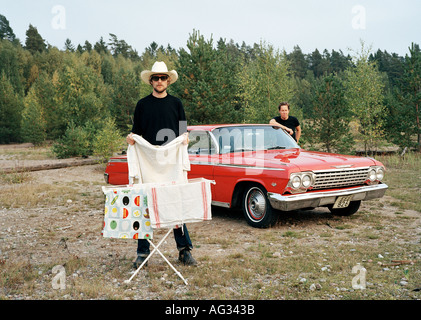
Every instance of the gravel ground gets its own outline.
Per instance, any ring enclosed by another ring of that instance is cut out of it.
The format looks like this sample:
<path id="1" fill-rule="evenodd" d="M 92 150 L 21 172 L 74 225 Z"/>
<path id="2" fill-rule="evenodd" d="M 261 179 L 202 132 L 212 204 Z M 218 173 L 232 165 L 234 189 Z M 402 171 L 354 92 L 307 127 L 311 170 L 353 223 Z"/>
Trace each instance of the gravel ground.
<path id="1" fill-rule="evenodd" d="M 103 166 L 99 164 L 24 173 L 26 182 L 19 184 L 0 183 L 0 192 L 10 195 L 0 204 L 0 266 L 2 270 L 0 299 L 172 299 L 301 299 L 341 299 L 356 292 L 328 272 L 335 267 L 336 247 L 345 247 L 351 254 L 360 250 L 369 257 L 360 261 L 383 273 L 401 273 L 394 278 L 392 292 L 388 291 L 383 297 L 398 299 L 419 299 L 419 294 L 412 290 L 421 287 L 419 271 L 421 222 L 420 212 L 406 210 L 399 215 L 392 199 L 386 195 L 383 199 L 364 203 L 356 217 L 335 218 L 324 208 L 285 214 L 273 228 L 261 230 L 249 227 L 239 212 L 213 208 L 212 221 L 188 225 L 195 248 L 192 252 L 199 264 L 193 268 L 177 264 L 178 253 L 171 235 L 160 249 L 190 283 L 186 287 L 157 254 L 151 259 L 147 270 L 142 270 L 129 285 L 123 282 L 133 274 L 132 262 L 136 255 L 136 240 L 105 239 L 101 235 L 103 219 Z M 65 266 L 66 290 L 54 290 L 55 266 Z M 385 293 L 376 291 L 389 285 L 382 280 L 368 282 L 372 289 L 367 298 L 380 297 Z M 410 260 L 411 276 L 405 277 L 404 266 L 386 266 L 394 258 Z M 298 270 L 281 268 L 295 261 L 299 264 Z M 0 167 L 7 167 L 6 161 L 16 161 L 2 157 Z M 305 269 L 317 259 L 313 273 Z M 30 160 L 31 165 L 54 160 Z M 264 268 L 257 265 L 261 257 L 265 257 Z M 155 236 L 159 240 L 165 231 L 155 231 Z M 270 273 L 271 263 L 275 269 L 276 274 Z M 349 271 L 346 277 L 353 277 Z M 313 254 L 321 251 L 316 258 Z"/>

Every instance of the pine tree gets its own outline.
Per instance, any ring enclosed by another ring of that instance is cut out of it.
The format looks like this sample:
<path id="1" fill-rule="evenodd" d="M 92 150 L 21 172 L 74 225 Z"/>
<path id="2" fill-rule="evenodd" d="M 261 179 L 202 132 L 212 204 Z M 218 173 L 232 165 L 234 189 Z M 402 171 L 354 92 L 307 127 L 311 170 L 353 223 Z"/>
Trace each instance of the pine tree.
<path id="1" fill-rule="evenodd" d="M 119 40 L 115 34 L 110 34 L 110 42 L 109 44 L 111 49 L 110 50 L 114 56 L 122 55 L 123 57 L 128 58 L 135 60 L 139 58 L 137 52 L 124 40 Z"/>
<path id="2" fill-rule="evenodd" d="M 16 36 L 14 33 L 12 28 L 10 27 L 9 22 L 5 16 L 0 14 L 0 39 L 4 40 L 2 39 L 8 40 L 12 42 L 14 42 L 16 38 Z"/>
<path id="3" fill-rule="evenodd" d="M 321 76 L 330 71 L 329 69 L 330 65 L 329 61 L 329 57 L 326 57 L 326 50 L 324 51 L 324 55 L 320 54 L 319 50 L 315 49 L 312 54 L 311 53 L 308 57 L 310 70 L 312 70 L 314 75 L 316 78 Z"/>
<path id="4" fill-rule="evenodd" d="M 17 142 L 21 141 L 20 133 L 21 123 L 21 100 L 19 96 L 15 92 L 10 82 L 3 71 L 0 75 L 0 143 L 6 143 Z"/>
<path id="5" fill-rule="evenodd" d="M 383 52 L 379 49 L 375 54 L 371 54 L 368 61 L 376 61 L 377 65 L 378 65 L 379 71 L 384 72 L 387 74 L 389 81 L 391 87 L 397 86 L 399 81 L 403 74 L 403 66 L 404 58 L 397 55 L 396 53 L 390 54 L 386 51 Z"/>
<path id="6" fill-rule="evenodd" d="M 46 45 L 44 40 L 38 32 L 37 28 L 33 26 L 30 24 L 28 29 L 26 32 L 26 40 L 25 45 L 26 49 L 30 51 L 33 55 L 37 52 L 42 52 L 46 49 Z"/>
<path id="7" fill-rule="evenodd" d="M 22 136 L 25 142 L 31 142 L 35 144 L 40 144 L 44 142 L 47 136 L 46 131 L 46 122 L 44 116 L 44 111 L 42 107 L 38 102 L 35 90 L 30 90 L 30 91 L 24 100 L 24 109 L 22 113 Z"/>
<path id="8" fill-rule="evenodd" d="M 189 124 L 220 123 L 226 122 L 227 123 L 235 122 L 238 118 L 237 111 L 235 107 L 235 85 L 232 81 L 235 77 L 235 69 L 231 67 L 227 54 L 226 50 L 221 43 L 218 51 L 213 46 L 213 39 L 205 40 L 204 36 L 195 31 L 190 35 L 187 45 L 188 51 L 181 49 L 179 53 L 179 58 L 176 64 L 177 71 L 179 74 L 179 79 L 171 89 L 183 102 Z"/>
<path id="9" fill-rule="evenodd" d="M 64 50 L 71 52 L 74 52 L 75 50 L 75 46 L 74 46 L 69 38 L 67 38 L 65 42 Z"/>
<path id="10" fill-rule="evenodd" d="M 353 115 L 353 118 L 357 120 L 359 125 L 359 138 L 364 146 L 365 153 L 372 152 L 377 146 L 384 133 L 384 125 L 386 110 L 384 103 L 384 78 L 378 69 L 376 63 L 368 61 L 369 55 L 369 50 L 364 49 L 364 44 L 362 44 L 362 51 L 354 58 L 356 67 L 348 68 L 345 73 L 345 82 L 346 92 L 345 97 L 348 106 Z"/>
<path id="11" fill-rule="evenodd" d="M 344 71 L 352 65 L 352 60 L 350 56 L 345 56 L 341 50 L 338 51 L 332 50 L 329 60 L 330 60 L 330 71 L 338 74 Z"/>
<path id="12" fill-rule="evenodd" d="M 344 96 L 344 89 L 342 84 L 338 77 L 334 74 L 323 76 L 317 80 L 314 88 L 313 107 L 313 116 L 312 121 L 307 130 L 313 133 L 307 137 L 313 144 L 322 143 L 326 152 L 345 152 L 350 149 L 349 132 L 349 113 L 346 107 Z"/>
<path id="13" fill-rule="evenodd" d="M 90 52 L 91 52 L 93 48 L 91 43 L 89 41 L 85 41 L 85 43 L 83 47 L 84 50 Z"/>
<path id="14" fill-rule="evenodd" d="M 421 73 L 421 51 L 419 45 L 413 43 L 409 49 L 410 53 L 406 55 L 404 65 L 404 72 L 400 86 L 400 98 L 401 110 L 407 117 L 407 121 L 405 121 L 405 131 L 407 136 L 408 144 L 414 146 L 421 152 Z M 411 137 L 416 136 L 416 143 L 411 143 Z"/>
<path id="15" fill-rule="evenodd" d="M 305 56 L 299 46 L 294 46 L 294 48 L 292 52 L 288 54 L 287 53 L 287 58 L 290 64 L 292 72 L 294 73 L 294 75 L 300 79 L 302 79 L 306 77 L 308 66 Z"/>
<path id="16" fill-rule="evenodd" d="M 243 71 L 239 74 L 242 102 L 244 105 L 244 122 L 267 123 L 277 114 L 277 107 L 281 101 L 291 101 L 293 96 L 293 83 L 290 77 L 290 66 L 285 53 L 281 53 L 273 48 L 273 46 L 261 43 L 255 60 L 243 66 Z M 294 116 L 301 118 L 301 109 L 294 109 Z M 295 113 L 300 111 L 300 114 Z"/>
<path id="17" fill-rule="evenodd" d="M 139 86 L 140 83 L 133 71 L 121 68 L 115 75 L 113 84 L 112 103 L 111 112 L 112 116 L 115 120 L 115 126 L 122 132 L 130 132 L 133 123 L 132 118 L 136 104 L 140 97 L 139 95 L 140 91 Z"/>
<path id="18" fill-rule="evenodd" d="M 25 54 L 24 50 L 20 46 L 16 46 L 9 41 L 5 40 L 0 40 L 0 75 L 4 72 L 5 76 L 10 82 L 15 92 L 20 95 L 23 95 L 24 86 L 25 80 L 22 74 L 22 69 L 23 63 L 22 58 Z"/>
<path id="19" fill-rule="evenodd" d="M 95 43 L 94 48 L 94 50 L 101 54 L 102 53 L 108 53 L 109 51 L 107 45 L 103 39 L 103 37 L 101 37 L 99 41 Z"/>

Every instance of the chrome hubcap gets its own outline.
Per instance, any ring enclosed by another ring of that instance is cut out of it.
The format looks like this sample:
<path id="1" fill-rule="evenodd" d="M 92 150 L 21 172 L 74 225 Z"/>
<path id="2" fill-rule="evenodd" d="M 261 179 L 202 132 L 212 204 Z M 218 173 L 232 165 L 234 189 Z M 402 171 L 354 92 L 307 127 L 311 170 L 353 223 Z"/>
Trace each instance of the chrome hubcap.
<path id="1" fill-rule="evenodd" d="M 246 198 L 247 200 L 247 206 L 249 215 L 251 219 L 256 220 L 260 220 L 264 217 L 266 210 L 266 202 L 265 198 L 263 194 L 259 189 L 255 188 L 254 188 L 250 190 L 249 191 Z"/>

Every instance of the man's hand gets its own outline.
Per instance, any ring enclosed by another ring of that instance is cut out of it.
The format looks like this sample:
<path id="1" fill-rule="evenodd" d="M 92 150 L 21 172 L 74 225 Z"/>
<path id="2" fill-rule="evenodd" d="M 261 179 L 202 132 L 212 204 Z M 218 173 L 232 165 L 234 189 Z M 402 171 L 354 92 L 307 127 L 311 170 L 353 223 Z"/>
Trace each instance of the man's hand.
<path id="1" fill-rule="evenodd" d="M 131 145 L 134 145 L 135 144 L 135 140 L 133 138 L 133 133 L 130 133 L 126 138 L 126 142 Z"/>
<path id="2" fill-rule="evenodd" d="M 292 129 L 282 125 L 277 122 L 276 120 L 272 119 L 271 120 L 269 123 L 270 124 L 273 126 L 275 126 L 279 127 L 287 132 L 291 135 L 293 135 L 293 131 Z"/>
<path id="3" fill-rule="evenodd" d="M 293 135 L 293 130 L 287 127 L 283 127 L 283 129 L 289 133 L 291 135 Z"/>

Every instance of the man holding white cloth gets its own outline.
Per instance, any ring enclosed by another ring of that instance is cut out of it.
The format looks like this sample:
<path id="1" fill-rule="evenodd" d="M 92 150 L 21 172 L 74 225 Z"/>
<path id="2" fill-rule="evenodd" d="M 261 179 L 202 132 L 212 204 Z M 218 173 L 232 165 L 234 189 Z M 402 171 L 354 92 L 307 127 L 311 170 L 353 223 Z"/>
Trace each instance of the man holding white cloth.
<path id="1" fill-rule="evenodd" d="M 135 144 L 134 134 L 141 136 L 152 145 L 157 146 L 161 146 L 170 142 L 184 134 L 184 143 L 188 144 L 187 127 L 187 123 L 183 106 L 181 100 L 167 93 L 168 85 L 175 82 L 178 78 L 176 70 L 168 71 L 166 64 L 163 62 L 155 62 L 151 70 L 142 71 L 141 77 L 144 82 L 152 86 L 153 92 L 139 101 L 136 106 L 132 131 L 126 138 L 127 143 L 131 145 Z M 194 249 L 186 226 L 184 224 L 183 228 L 178 228 L 174 229 L 174 235 L 179 253 L 179 260 L 186 265 L 193 265 L 197 264 L 190 251 Z M 133 266 L 137 269 L 150 253 L 149 242 L 144 239 L 138 239 L 137 258 Z M 154 182 L 152 181 L 143 181 L 146 182 Z"/>

